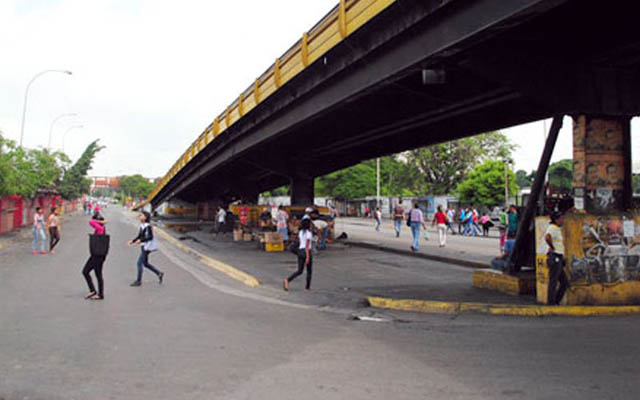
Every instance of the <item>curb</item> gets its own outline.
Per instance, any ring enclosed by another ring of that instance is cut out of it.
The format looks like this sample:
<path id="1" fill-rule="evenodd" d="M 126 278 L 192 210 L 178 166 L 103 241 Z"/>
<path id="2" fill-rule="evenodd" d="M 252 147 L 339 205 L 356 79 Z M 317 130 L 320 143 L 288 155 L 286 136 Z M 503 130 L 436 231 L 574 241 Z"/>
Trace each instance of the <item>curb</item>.
<path id="1" fill-rule="evenodd" d="M 154 225 L 154 231 L 165 240 L 169 242 L 181 250 L 196 257 L 199 261 L 213 269 L 222 273 L 250 287 L 258 287 L 260 284 L 257 278 L 232 266 L 219 261 L 207 256 L 192 248 L 186 245 L 162 229 Z"/>
<path id="2" fill-rule="evenodd" d="M 456 264 L 465 267 L 477 269 L 491 268 L 491 265 L 486 263 L 463 259 L 418 252 L 413 252 L 409 250 L 403 250 L 373 243 L 350 241 L 348 240 L 343 242 L 344 244 L 387 252 L 401 255 L 427 259 L 440 262 Z"/>
<path id="3" fill-rule="evenodd" d="M 476 313 L 492 315 L 532 317 L 553 316 L 572 316 L 577 317 L 600 316 L 614 316 L 640 314 L 640 306 L 561 306 L 496 304 L 461 302 L 447 302 L 376 297 L 367 297 L 370 306 L 376 308 L 437 314 L 449 314 L 458 315 L 464 313 Z"/>

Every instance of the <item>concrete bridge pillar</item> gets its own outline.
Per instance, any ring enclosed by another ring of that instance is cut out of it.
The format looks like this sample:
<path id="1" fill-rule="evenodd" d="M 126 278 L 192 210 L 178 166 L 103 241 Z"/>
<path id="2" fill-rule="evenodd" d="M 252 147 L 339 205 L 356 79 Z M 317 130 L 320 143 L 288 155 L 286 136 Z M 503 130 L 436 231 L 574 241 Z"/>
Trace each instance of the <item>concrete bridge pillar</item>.
<path id="1" fill-rule="evenodd" d="M 314 178 L 306 176 L 298 176 L 291 179 L 291 205 L 307 206 L 312 205 L 314 200 Z"/>
<path id="2" fill-rule="evenodd" d="M 630 121 L 629 117 L 597 117 L 586 115 L 581 115 L 574 118 L 573 136 L 574 176 L 574 189 L 576 209 L 595 215 L 604 215 L 616 212 L 628 211 L 631 206 L 632 193 L 631 170 Z"/>
<path id="3" fill-rule="evenodd" d="M 634 245 L 640 241 L 640 212 L 631 209 L 632 203 L 630 129 L 630 117 L 580 115 L 574 118 L 573 140 L 574 144 L 574 211 L 567 214 L 562 228 L 565 248 L 566 271 L 570 286 L 564 297 L 563 303 L 570 305 L 595 304 L 629 304 L 638 303 L 640 296 L 640 255 Z M 548 270 L 546 262 L 546 246 L 542 234 L 537 236 L 537 294 L 539 302 L 547 302 Z M 547 217 L 540 217 L 536 222 L 536 231 L 543 233 L 548 223 Z"/>

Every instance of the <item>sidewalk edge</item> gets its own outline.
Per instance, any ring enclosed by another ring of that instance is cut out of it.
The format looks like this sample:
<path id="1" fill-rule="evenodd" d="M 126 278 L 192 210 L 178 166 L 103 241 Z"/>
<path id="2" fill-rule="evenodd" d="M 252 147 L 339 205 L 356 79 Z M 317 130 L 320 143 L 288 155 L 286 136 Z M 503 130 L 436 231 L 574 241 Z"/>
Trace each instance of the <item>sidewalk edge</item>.
<path id="1" fill-rule="evenodd" d="M 342 243 L 349 245 L 359 247 L 372 249 L 387 252 L 401 255 L 421 258 L 436 261 L 455 264 L 470 268 L 483 269 L 492 267 L 487 263 L 480 262 L 432 254 L 419 252 L 413 252 L 409 250 L 403 250 L 378 244 L 347 240 Z"/>
<path id="2" fill-rule="evenodd" d="M 250 287 L 258 287 L 260 284 L 257 278 L 232 266 L 207 256 L 192 248 L 186 245 L 162 229 L 156 226 L 154 227 L 154 231 L 165 240 L 169 242 L 181 250 L 196 257 L 201 262 L 209 267 L 226 275 Z"/>
<path id="3" fill-rule="evenodd" d="M 573 316 L 577 317 L 598 316 L 612 316 L 640 314 L 640 305 L 604 306 L 559 306 L 537 305 L 519 305 L 460 302 L 448 302 L 408 299 L 396 299 L 371 296 L 367 298 L 371 307 L 384 309 L 439 314 L 448 314 L 477 313 L 493 315 L 533 317 L 552 316 Z"/>

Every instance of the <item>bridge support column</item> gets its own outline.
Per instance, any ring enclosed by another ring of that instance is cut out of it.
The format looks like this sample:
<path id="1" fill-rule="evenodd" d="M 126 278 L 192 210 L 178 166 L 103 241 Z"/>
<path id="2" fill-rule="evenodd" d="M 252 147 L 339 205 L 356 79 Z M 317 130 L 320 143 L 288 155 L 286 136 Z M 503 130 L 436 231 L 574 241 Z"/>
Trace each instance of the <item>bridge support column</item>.
<path id="1" fill-rule="evenodd" d="M 631 176 L 630 119 L 626 117 L 594 117 L 586 115 L 581 115 L 574 118 L 573 139 L 574 170 L 573 177 L 574 193 L 576 197 L 576 209 L 585 211 L 590 214 L 600 214 L 605 215 L 614 212 L 628 211 L 631 206 L 632 191 Z"/>
<path id="2" fill-rule="evenodd" d="M 636 303 L 640 297 L 640 262 L 635 249 L 631 247 L 640 240 L 640 213 L 632 208 L 630 117 L 579 115 L 574 117 L 573 137 L 574 155 L 573 185 L 574 189 L 574 210 L 566 214 L 562 230 L 564 239 L 566 265 L 565 269 L 570 286 L 564 297 L 563 303 L 570 305 L 593 304 L 627 304 Z M 546 303 L 549 275 L 547 267 L 543 234 L 548 222 L 545 216 L 536 220 L 537 240 L 537 296 L 539 302 Z"/>
<path id="3" fill-rule="evenodd" d="M 291 179 L 291 205 L 307 206 L 312 205 L 314 200 L 314 178 L 306 176 L 298 176 Z"/>

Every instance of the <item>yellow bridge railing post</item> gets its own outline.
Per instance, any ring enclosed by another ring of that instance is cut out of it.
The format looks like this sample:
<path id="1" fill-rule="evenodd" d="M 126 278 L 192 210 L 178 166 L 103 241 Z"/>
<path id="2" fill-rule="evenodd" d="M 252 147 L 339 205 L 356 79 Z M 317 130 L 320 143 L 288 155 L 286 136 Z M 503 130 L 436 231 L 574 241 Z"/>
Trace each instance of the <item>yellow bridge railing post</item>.
<path id="1" fill-rule="evenodd" d="M 301 59 L 304 66 L 306 68 L 309 64 L 309 59 L 308 38 L 308 34 L 309 33 L 305 32 L 302 37 L 301 44 Z"/>
<path id="2" fill-rule="evenodd" d="M 243 97 L 244 97 L 242 93 L 241 93 L 238 99 L 238 112 L 240 116 L 240 117 L 244 116 L 244 106 L 243 101 L 244 103 Z"/>
<path id="3" fill-rule="evenodd" d="M 214 120 L 213 127 L 214 138 L 218 136 L 220 132 L 220 124 L 219 119 L 217 116 Z"/>
<path id="4" fill-rule="evenodd" d="M 339 7 L 338 20 L 340 36 L 344 39 L 347 35 L 346 16 L 346 0 L 340 0 Z"/>
<path id="5" fill-rule="evenodd" d="M 225 116 L 225 120 L 226 128 L 228 129 L 231 124 L 231 115 L 230 108 L 229 106 L 226 110 Z"/>
<path id="6" fill-rule="evenodd" d="M 254 83 L 253 93 L 255 105 L 257 106 L 260 100 L 259 85 L 259 80 L 257 77 Z"/>
<path id="7" fill-rule="evenodd" d="M 277 58 L 274 64 L 274 80 L 277 88 L 278 86 L 278 89 L 281 85 L 281 77 L 280 64 L 280 60 L 281 59 Z"/>

